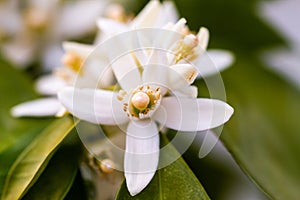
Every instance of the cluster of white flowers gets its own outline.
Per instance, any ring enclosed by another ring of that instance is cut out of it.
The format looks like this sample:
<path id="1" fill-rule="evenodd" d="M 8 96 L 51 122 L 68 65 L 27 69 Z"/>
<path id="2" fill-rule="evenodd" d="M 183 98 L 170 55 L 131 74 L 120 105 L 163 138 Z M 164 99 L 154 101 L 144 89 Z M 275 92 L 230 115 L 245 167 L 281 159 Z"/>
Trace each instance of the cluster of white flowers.
<path id="1" fill-rule="evenodd" d="M 98 19 L 97 23 L 100 33 L 93 46 L 69 42 L 63 42 L 65 53 L 62 60 L 64 66 L 58 69 L 52 75 L 43 77 L 36 82 L 38 91 L 51 97 L 24 103 L 12 108 L 12 114 L 17 117 L 26 116 L 61 116 L 68 112 L 83 120 L 98 124 L 109 125 L 121 125 L 126 133 L 126 143 L 124 168 L 127 186 L 131 195 L 136 195 L 146 187 L 153 177 L 158 166 L 159 156 L 159 127 L 164 127 L 187 132 L 202 131 L 217 127 L 228 121 L 233 113 L 233 108 L 221 100 L 198 98 L 197 88 L 191 85 L 195 79 L 217 73 L 231 64 L 233 60 L 232 54 L 228 51 L 216 50 L 206 51 L 210 34 L 206 28 L 201 28 L 197 34 L 190 31 L 184 18 L 178 20 L 178 15 L 172 2 L 161 3 L 156 0 L 152 0 L 146 6 L 133 20 L 127 17 L 119 7 L 114 7 L 111 17 Z M 137 51 L 133 48 L 137 35 L 141 38 L 137 47 L 145 47 L 150 41 L 154 41 L 158 48 L 142 48 Z M 213 62 L 206 62 L 209 57 Z M 102 43 L 99 47 L 95 46 Z"/>
<path id="2" fill-rule="evenodd" d="M 54 66 L 58 66 L 61 55 L 63 54 L 63 50 L 61 48 L 61 42 L 67 39 L 75 38 L 83 36 L 90 32 L 94 29 L 94 21 L 102 14 L 106 4 L 106 1 L 91 0 L 87 1 L 83 0 L 70 1 L 56 0 L 26 0 L 22 1 L 18 0 L 3 0 L 0 4 L 0 51 L 4 56 L 19 68 L 23 68 L 34 62 L 38 58 L 45 70 L 53 69 Z"/>

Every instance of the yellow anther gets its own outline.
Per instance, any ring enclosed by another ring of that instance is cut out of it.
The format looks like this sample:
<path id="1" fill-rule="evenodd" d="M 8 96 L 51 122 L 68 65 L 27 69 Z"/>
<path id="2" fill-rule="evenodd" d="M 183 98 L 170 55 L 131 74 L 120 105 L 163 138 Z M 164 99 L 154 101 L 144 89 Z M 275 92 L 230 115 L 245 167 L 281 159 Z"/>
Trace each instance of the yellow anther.
<path id="1" fill-rule="evenodd" d="M 73 71 L 78 72 L 79 72 L 83 61 L 82 62 L 82 58 L 77 54 L 72 52 L 69 52 L 64 55 L 62 59 L 62 63 L 66 66 L 70 67 Z"/>
<path id="2" fill-rule="evenodd" d="M 158 99 L 160 98 L 160 91 L 157 91 L 155 94 L 155 98 Z"/>
<path id="3" fill-rule="evenodd" d="M 117 99 L 120 101 L 124 100 L 123 99 L 123 96 L 117 95 Z"/>

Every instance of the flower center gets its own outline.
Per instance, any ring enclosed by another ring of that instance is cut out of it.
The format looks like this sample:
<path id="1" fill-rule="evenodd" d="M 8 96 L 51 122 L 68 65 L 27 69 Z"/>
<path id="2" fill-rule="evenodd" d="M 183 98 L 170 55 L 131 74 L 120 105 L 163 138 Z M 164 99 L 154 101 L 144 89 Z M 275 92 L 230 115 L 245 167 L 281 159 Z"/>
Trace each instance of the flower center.
<path id="1" fill-rule="evenodd" d="M 146 109 L 148 106 L 150 102 L 150 98 L 146 93 L 142 92 L 138 92 L 136 93 L 132 96 L 131 101 L 132 105 L 137 109 L 141 111 Z"/>
<path id="2" fill-rule="evenodd" d="M 160 104 L 161 96 L 159 87 L 153 89 L 149 86 L 141 86 L 131 92 L 131 93 L 127 102 L 123 104 L 124 106 L 124 111 L 127 112 L 128 116 L 130 117 L 134 117 L 140 119 L 150 118 Z M 125 91 L 120 91 L 120 94 L 118 98 L 119 100 L 123 100 L 124 98 L 123 97 L 127 94 L 123 92 Z"/>
<path id="3" fill-rule="evenodd" d="M 69 52 L 65 54 L 62 58 L 62 63 L 66 66 L 67 66 L 74 71 L 78 73 L 79 71 L 80 73 L 80 69 L 83 62 L 83 60 L 78 54 L 71 52 Z"/>

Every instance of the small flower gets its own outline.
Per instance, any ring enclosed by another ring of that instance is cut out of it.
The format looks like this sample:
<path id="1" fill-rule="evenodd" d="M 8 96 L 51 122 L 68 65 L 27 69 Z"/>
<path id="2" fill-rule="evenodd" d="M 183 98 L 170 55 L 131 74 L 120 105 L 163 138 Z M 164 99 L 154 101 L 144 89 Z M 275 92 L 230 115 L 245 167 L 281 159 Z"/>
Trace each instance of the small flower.
<path id="1" fill-rule="evenodd" d="M 233 108 L 224 102 L 217 100 L 196 98 L 194 94 L 196 88 L 190 85 L 197 76 L 198 70 L 194 65 L 183 63 L 177 63 L 173 65 L 168 65 L 168 57 L 165 51 L 155 50 L 149 50 L 151 55 L 147 62 L 142 62 L 139 55 L 131 54 L 124 55 L 111 63 L 111 67 L 118 82 L 121 88 L 119 91 L 111 91 L 94 88 L 81 88 L 69 87 L 65 88 L 58 93 L 58 98 L 70 113 L 79 118 L 93 123 L 107 125 L 118 125 L 126 130 L 126 145 L 124 167 L 127 186 L 131 195 L 136 195 L 146 187 L 153 177 L 158 166 L 159 154 L 159 127 L 163 126 L 177 130 L 184 131 L 200 131 L 210 129 L 219 126 L 228 121 L 233 113 Z M 192 91 L 193 95 L 186 95 L 187 91 Z"/>
<path id="2" fill-rule="evenodd" d="M 38 79 L 36 83 L 36 89 L 40 94 L 50 96 L 19 104 L 15 106 L 11 109 L 11 114 L 15 117 L 31 116 L 35 117 L 50 116 L 55 116 L 60 117 L 65 114 L 66 110 L 56 98 L 57 92 L 61 89 L 67 86 L 73 86 L 76 82 L 76 87 L 97 87 L 102 88 L 109 87 L 112 83 L 114 78 L 111 70 L 102 71 L 105 69 L 98 66 L 106 66 L 104 58 L 97 57 L 96 62 L 86 64 L 82 67 L 83 62 L 93 50 L 94 46 L 89 45 L 85 45 L 77 43 L 68 42 L 64 42 L 63 45 L 65 52 L 66 52 L 62 60 L 63 66 L 55 70 L 53 74 L 44 76 Z M 101 80 L 101 82 L 97 81 L 98 77 L 104 72 L 106 78 Z"/>
<path id="3" fill-rule="evenodd" d="M 176 34 L 167 39 L 164 35 L 154 37 L 160 37 L 161 39 L 160 43 L 165 44 L 161 46 L 173 52 L 177 47 L 177 56 L 174 58 L 173 63 L 181 62 L 180 60 L 193 62 L 201 70 L 198 77 L 207 77 L 223 70 L 230 66 L 234 60 L 234 56 L 230 51 L 224 50 L 214 49 L 206 51 L 209 39 L 209 33 L 207 29 L 203 27 L 201 27 L 197 35 L 193 34 L 186 25 L 186 20 L 183 18 L 178 21 L 178 15 L 174 4 L 170 1 L 166 1 L 162 3 L 156 0 L 151 0 L 145 7 L 130 23 L 123 23 L 110 19 L 103 18 L 99 19 L 97 23 L 101 33 L 100 37 L 98 39 L 98 44 L 110 37 L 120 33 L 136 29 L 147 28 L 162 28 L 176 32 L 182 35 L 182 41 L 176 46 L 171 46 L 178 41 L 178 35 Z M 209 56 L 201 56 L 202 52 Z M 178 49 L 179 46 L 182 49 Z"/>
<path id="4" fill-rule="evenodd" d="M 28 0 L 23 2 L 14 0 L 7 0 L 0 3 L 0 34 L 1 49 L 2 52 L 8 59 L 19 67 L 25 67 L 35 61 L 37 55 L 39 57 L 43 67 L 48 70 L 59 65 L 59 57 L 62 55 L 61 42 L 69 38 L 73 38 L 82 36 L 92 31 L 94 27 L 94 21 L 101 13 L 104 7 L 104 3 L 99 1 L 84 1 L 80 0 L 74 1 L 67 1 L 55 0 L 51 1 L 45 0 Z"/>
<path id="5" fill-rule="evenodd" d="M 209 31 L 205 27 L 201 27 L 199 31 L 196 35 L 192 33 L 186 25 L 186 20 L 182 17 L 176 24 L 170 23 L 164 26 L 165 29 L 179 33 L 182 37 L 181 40 L 178 40 L 178 36 L 175 34 L 167 40 L 159 41 L 164 44 L 164 48 L 170 49 L 168 50 L 175 53 L 169 56 L 169 62 L 174 64 L 175 63 L 183 63 L 190 62 L 197 66 L 199 70 L 198 78 L 202 77 L 206 77 L 217 73 L 227 68 L 233 63 L 234 59 L 234 55 L 230 51 L 222 50 L 215 49 L 206 51 L 207 49 L 209 38 Z M 207 55 L 200 56 L 205 53 Z M 160 38 L 165 38 L 164 36 Z"/>
<path id="6" fill-rule="evenodd" d="M 149 28 L 159 28 L 163 27 L 166 23 L 175 23 L 178 19 L 178 14 L 174 4 L 172 1 L 165 1 L 161 3 L 157 0 L 151 0 L 142 10 L 132 21 L 127 20 L 123 21 L 118 20 L 114 17 L 106 18 L 100 18 L 97 22 L 99 28 L 101 32 L 101 36 L 98 39 L 98 43 L 99 43 L 110 37 L 122 32 L 129 31 L 134 29 Z"/>

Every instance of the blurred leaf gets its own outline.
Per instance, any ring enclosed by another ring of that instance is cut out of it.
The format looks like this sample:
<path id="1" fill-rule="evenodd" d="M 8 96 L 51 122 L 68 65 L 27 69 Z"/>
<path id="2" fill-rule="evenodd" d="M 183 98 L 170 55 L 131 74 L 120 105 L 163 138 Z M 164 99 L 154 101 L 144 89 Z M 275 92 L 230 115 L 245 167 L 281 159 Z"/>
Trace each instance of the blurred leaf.
<path id="1" fill-rule="evenodd" d="M 80 155 L 80 149 L 76 146 L 64 145 L 56 152 L 49 162 L 47 166 L 39 178 L 34 185 L 33 185 L 22 199 L 34 200 L 49 199 L 53 199 L 57 200 L 64 199 L 71 187 L 75 179 L 76 175 L 78 171 L 78 159 Z"/>
<path id="2" fill-rule="evenodd" d="M 0 153 L 6 149 L 14 145 L 14 143 L 18 141 L 18 139 L 22 137 L 23 141 L 24 140 L 29 137 L 33 137 L 51 121 L 49 119 L 45 119 L 23 118 L 21 119 L 15 118 L 10 115 L 10 111 L 11 107 L 19 103 L 33 99 L 37 97 L 33 89 L 32 84 L 21 72 L 15 69 L 10 65 L 4 61 L 0 59 L 0 91 L 2 95 L 0 99 Z"/>
<path id="3" fill-rule="evenodd" d="M 237 162 L 246 172 L 267 194 L 276 199 L 298 199 L 300 195 L 300 136 L 299 118 L 300 108 L 300 92 L 274 74 L 264 69 L 254 56 L 248 54 L 247 56 L 239 55 L 237 62 L 233 67 L 223 73 L 223 79 L 225 83 L 228 101 L 235 109 L 234 115 L 225 126 L 224 132 L 220 137 Z M 202 93 L 204 88 L 199 88 Z"/>
<path id="4" fill-rule="evenodd" d="M 20 155 L 14 163 L 9 172 L 7 176 L 2 195 L 2 199 L 18 199 L 23 196 L 26 191 L 35 181 L 44 169 L 52 154 L 56 149 L 57 147 L 70 132 L 75 126 L 71 117 L 65 117 L 57 120 L 42 133 L 34 140 L 30 144 Z"/>
<path id="5" fill-rule="evenodd" d="M 201 200 L 210 199 L 200 183 L 193 173 L 182 158 L 180 158 L 168 166 L 161 169 L 157 170 L 154 177 L 150 183 L 142 192 L 137 195 L 133 197 L 128 192 L 125 181 L 123 183 L 120 189 L 116 199 L 119 200 L 123 200 L 130 199 L 137 200 L 142 199 L 140 200 L 167 199 L 186 199 Z M 161 134 L 161 147 L 166 145 L 167 150 L 160 154 L 160 162 L 164 162 L 174 158 L 178 157 L 178 153 L 174 147 L 170 144 L 165 136 Z"/>
<path id="6" fill-rule="evenodd" d="M 229 103 L 235 108 L 235 114 L 226 126 L 221 138 L 238 163 L 265 192 L 276 199 L 298 199 L 300 195 L 300 129 L 299 125 L 300 101 L 300 92 L 266 69 L 256 58 L 255 54 L 261 49 L 279 44 L 283 44 L 284 40 L 269 25 L 265 23 L 257 16 L 259 0 L 244 1 L 234 0 L 223 1 L 219 0 L 212 1 L 208 0 L 176 0 L 181 15 L 187 18 L 189 24 L 194 31 L 200 26 L 207 26 L 211 33 L 211 47 L 228 48 L 235 51 L 237 63 L 231 68 L 223 73 Z M 199 88 L 201 92 L 203 93 L 203 88 Z"/>
<path id="7" fill-rule="evenodd" d="M 210 47 L 223 48 L 230 48 L 231 50 L 249 52 L 268 46 L 273 46 L 276 44 L 283 44 L 285 40 L 267 24 L 260 19 L 257 14 L 258 10 L 258 4 L 260 0 L 243 1 L 237 0 L 212 0 L 175 0 L 179 11 L 182 16 L 187 19 L 188 23 L 192 30 L 198 31 L 200 26 L 204 26 L 209 29 L 211 38 L 210 43 Z"/>
<path id="8" fill-rule="evenodd" d="M 4 183 L 6 177 L 9 169 L 17 157 L 26 146 L 53 120 L 48 118 L 46 119 L 42 119 L 24 118 L 20 119 L 14 118 L 10 115 L 10 108 L 17 104 L 37 97 L 32 87 L 32 83 L 19 71 L 15 69 L 10 65 L 4 61 L 0 57 L 0 93 L 3 95 L 0 99 L 0 196 L 1 196 Z"/>

